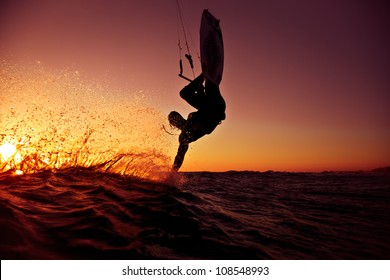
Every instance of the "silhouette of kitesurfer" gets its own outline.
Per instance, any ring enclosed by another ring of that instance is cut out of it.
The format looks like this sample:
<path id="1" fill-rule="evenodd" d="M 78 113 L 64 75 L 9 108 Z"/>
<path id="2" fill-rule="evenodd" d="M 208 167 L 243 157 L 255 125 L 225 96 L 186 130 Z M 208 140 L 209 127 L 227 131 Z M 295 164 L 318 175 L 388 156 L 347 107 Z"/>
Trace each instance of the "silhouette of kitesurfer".
<path id="1" fill-rule="evenodd" d="M 207 134 L 210 134 L 225 118 L 225 113 L 226 105 L 218 86 L 206 78 L 201 74 L 180 91 L 180 96 L 192 106 L 198 110 L 189 114 L 187 120 L 182 117 L 178 112 L 173 111 L 169 114 L 168 118 L 171 125 L 176 127 L 182 131 L 179 137 L 179 146 L 172 169 L 177 172 L 182 164 L 190 143 L 193 142 Z M 205 80 L 205 86 L 202 85 Z"/>

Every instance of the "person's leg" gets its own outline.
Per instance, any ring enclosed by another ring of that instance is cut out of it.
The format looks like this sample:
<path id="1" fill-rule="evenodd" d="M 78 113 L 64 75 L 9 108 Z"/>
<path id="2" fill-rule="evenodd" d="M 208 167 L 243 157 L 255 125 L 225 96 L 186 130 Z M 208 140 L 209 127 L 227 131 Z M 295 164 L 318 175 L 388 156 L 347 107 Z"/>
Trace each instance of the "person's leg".
<path id="1" fill-rule="evenodd" d="M 182 165 L 184 158 L 189 146 L 189 144 L 184 142 L 181 142 L 179 146 L 177 154 L 175 158 L 172 170 L 174 171 L 178 171 Z"/>
<path id="2" fill-rule="evenodd" d="M 199 110 L 202 105 L 203 107 L 205 97 L 204 94 L 204 89 L 202 84 L 204 79 L 202 75 L 198 77 L 180 91 L 180 96 L 188 103 L 195 108 Z"/>

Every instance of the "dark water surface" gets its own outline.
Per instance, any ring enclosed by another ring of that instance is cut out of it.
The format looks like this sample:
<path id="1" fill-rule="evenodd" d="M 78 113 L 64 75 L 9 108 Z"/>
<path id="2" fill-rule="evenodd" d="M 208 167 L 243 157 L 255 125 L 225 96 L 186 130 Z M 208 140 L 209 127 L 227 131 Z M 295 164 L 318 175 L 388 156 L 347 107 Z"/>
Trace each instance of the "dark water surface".
<path id="1" fill-rule="evenodd" d="M 147 182 L 121 176 L 102 173 L 89 169 L 76 168 L 57 172 L 48 171 L 29 175 L 14 176 L 10 172 L 0 173 L 0 259 L 390 259 L 389 223 L 390 219 L 390 175 L 386 173 L 290 173 L 270 172 L 182 173 L 174 186 L 162 183 Z"/>

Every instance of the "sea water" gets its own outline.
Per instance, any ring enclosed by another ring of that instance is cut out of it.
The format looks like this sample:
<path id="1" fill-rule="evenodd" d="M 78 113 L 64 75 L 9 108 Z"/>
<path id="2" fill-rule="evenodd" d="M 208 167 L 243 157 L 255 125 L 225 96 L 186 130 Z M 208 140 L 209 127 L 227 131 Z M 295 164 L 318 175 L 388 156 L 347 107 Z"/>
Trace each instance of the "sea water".
<path id="1" fill-rule="evenodd" d="M 235 172 L 213 173 L 186 173 L 176 174 L 182 178 L 176 186 L 96 171 L 92 168 L 72 168 L 56 172 L 48 171 L 18 176 L 8 172 L 0 174 L 0 259 L 390 259 L 389 227 L 390 209 L 390 175 L 382 173 L 332 173 Z"/>
<path id="2" fill-rule="evenodd" d="M 167 118 L 139 92 L 124 92 L 85 82 L 76 71 L 49 72 L 38 66 L 17 66 L 2 61 L 0 82 L 0 258 L 5 259 L 390 259 L 390 243 L 388 238 L 390 214 L 390 176 L 388 172 L 304 173 L 269 172 L 173 173 L 169 171 L 177 142 L 160 127 Z"/>

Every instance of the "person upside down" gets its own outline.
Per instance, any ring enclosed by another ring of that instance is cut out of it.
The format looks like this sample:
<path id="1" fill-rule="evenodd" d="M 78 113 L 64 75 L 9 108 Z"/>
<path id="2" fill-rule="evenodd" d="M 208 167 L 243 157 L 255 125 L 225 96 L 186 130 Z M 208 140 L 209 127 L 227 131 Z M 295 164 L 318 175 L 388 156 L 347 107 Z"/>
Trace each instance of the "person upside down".
<path id="1" fill-rule="evenodd" d="M 220 92 L 219 87 L 205 77 L 201 74 L 180 91 L 180 96 L 192 106 L 198 110 L 189 114 L 186 121 L 178 112 L 173 111 L 169 114 L 168 119 L 171 125 L 181 130 L 181 133 L 179 137 L 179 146 L 172 169 L 174 171 L 178 171 L 182 165 L 186 153 L 190 143 L 195 141 L 207 134 L 210 134 L 226 117 L 225 112 L 226 108 L 226 104 Z M 205 86 L 202 85 L 205 80 Z"/>

